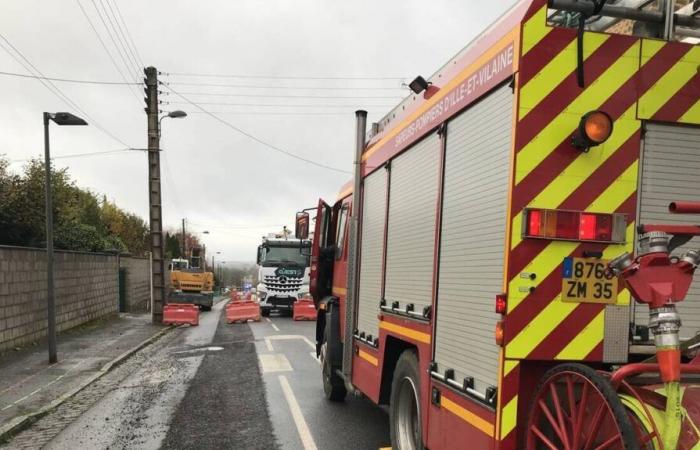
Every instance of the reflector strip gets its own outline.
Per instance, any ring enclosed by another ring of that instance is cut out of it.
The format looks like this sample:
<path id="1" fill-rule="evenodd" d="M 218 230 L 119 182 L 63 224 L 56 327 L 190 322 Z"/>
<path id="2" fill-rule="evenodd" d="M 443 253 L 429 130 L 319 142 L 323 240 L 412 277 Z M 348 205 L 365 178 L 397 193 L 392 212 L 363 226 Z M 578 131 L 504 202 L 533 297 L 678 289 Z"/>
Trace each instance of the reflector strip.
<path id="1" fill-rule="evenodd" d="M 523 39 L 521 56 L 524 56 L 552 31 L 552 27 L 546 26 L 547 14 L 547 6 L 543 6 L 529 19 L 527 21 L 523 27 Z"/>
<path id="2" fill-rule="evenodd" d="M 415 340 L 424 343 L 431 343 L 431 338 L 430 334 L 422 332 L 398 325 L 384 321 L 380 321 L 380 328 L 387 330 L 395 333 Z"/>
<path id="3" fill-rule="evenodd" d="M 501 438 L 505 437 L 515 428 L 517 421 L 517 414 L 518 396 L 516 395 L 502 408 L 501 417 L 501 427 L 500 434 Z"/>
<path id="4" fill-rule="evenodd" d="M 442 396 L 440 400 L 440 406 L 460 418 L 492 438 L 494 435 L 494 424 L 480 417 L 444 396 Z"/>
<path id="5" fill-rule="evenodd" d="M 375 366 L 378 366 L 378 359 L 372 355 L 362 350 L 359 350 L 358 355 L 361 358 L 365 360 L 371 364 Z"/>
<path id="6" fill-rule="evenodd" d="M 602 341 L 604 334 L 604 322 L 605 309 L 602 309 L 598 315 L 573 339 L 567 345 L 555 358 L 558 360 L 582 360 Z"/>

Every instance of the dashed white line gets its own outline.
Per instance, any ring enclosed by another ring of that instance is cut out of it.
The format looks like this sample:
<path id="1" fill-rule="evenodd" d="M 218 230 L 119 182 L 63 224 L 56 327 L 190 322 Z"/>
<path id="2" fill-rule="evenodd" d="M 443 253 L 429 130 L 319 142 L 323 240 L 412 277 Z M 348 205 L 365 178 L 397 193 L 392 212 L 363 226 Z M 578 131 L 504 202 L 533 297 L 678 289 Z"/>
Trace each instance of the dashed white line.
<path id="1" fill-rule="evenodd" d="M 287 402 L 303 446 L 305 450 L 316 450 L 317 448 L 309 428 L 305 420 L 292 389 L 286 377 L 282 375 L 278 376 L 283 393 Z"/>
<path id="2" fill-rule="evenodd" d="M 270 322 L 271 325 L 276 332 L 279 332 L 280 330 L 274 323 Z"/>
<path id="3" fill-rule="evenodd" d="M 271 340 L 269 338 L 265 338 L 265 343 L 268 351 L 272 352 L 273 351 L 274 351 Z"/>

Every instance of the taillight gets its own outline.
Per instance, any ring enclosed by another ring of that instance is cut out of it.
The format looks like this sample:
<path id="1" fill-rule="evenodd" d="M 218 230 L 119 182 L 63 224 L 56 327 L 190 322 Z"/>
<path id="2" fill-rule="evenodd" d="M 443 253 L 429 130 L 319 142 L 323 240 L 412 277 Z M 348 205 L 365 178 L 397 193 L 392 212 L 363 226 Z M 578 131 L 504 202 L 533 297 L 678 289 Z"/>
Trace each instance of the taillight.
<path id="1" fill-rule="evenodd" d="M 504 322 L 503 320 L 499 320 L 496 324 L 495 333 L 495 340 L 497 345 L 499 346 L 503 346 L 504 340 Z"/>
<path id="2" fill-rule="evenodd" d="M 579 241 L 625 243 L 626 223 L 626 214 L 612 214 L 557 210 L 535 209 L 527 208 L 524 212 L 523 237 L 532 238 Z"/>
<path id="3" fill-rule="evenodd" d="M 507 308 L 507 299 L 506 294 L 498 294 L 496 297 L 495 308 L 495 312 L 498 314 L 506 314 Z"/>

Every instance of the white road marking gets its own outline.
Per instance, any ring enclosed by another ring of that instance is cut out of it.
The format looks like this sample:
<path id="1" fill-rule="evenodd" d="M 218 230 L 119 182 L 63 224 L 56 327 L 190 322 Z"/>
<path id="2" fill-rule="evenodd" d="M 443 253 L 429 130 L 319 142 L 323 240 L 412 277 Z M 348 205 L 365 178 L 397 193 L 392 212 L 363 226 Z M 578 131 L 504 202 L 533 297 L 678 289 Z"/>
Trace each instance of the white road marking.
<path id="1" fill-rule="evenodd" d="M 267 347 L 267 350 L 271 352 L 274 351 L 271 340 L 269 338 L 265 338 L 265 343 Z"/>
<path id="2" fill-rule="evenodd" d="M 284 354 L 261 354 L 258 355 L 261 367 L 263 373 L 267 373 L 285 371 L 291 371 L 293 370 L 288 360 Z"/>
<path id="3" fill-rule="evenodd" d="M 271 323 L 271 319 L 268 317 L 266 317 L 265 320 L 269 323 Z"/>
<path id="4" fill-rule="evenodd" d="M 317 448 L 312 436 L 309 428 L 305 420 L 292 389 L 286 377 L 280 374 L 278 377 L 286 400 L 288 404 L 300 438 L 305 450 L 316 450 Z"/>
<path id="5" fill-rule="evenodd" d="M 274 323 L 270 322 L 271 325 L 276 332 L 279 332 L 280 330 Z"/>

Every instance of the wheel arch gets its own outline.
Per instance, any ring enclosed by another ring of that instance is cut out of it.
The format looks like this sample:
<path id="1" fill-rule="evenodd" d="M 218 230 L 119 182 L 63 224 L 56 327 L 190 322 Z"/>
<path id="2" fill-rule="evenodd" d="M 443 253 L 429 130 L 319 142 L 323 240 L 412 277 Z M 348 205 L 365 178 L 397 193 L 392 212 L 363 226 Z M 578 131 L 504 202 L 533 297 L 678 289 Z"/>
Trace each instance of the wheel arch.
<path id="1" fill-rule="evenodd" d="M 399 358 L 404 351 L 413 351 L 418 359 L 420 368 L 420 355 L 417 346 L 414 344 L 388 334 L 386 339 L 382 366 L 381 379 L 379 398 L 379 404 L 384 405 L 389 405 L 391 393 L 391 388 L 394 372 Z"/>

